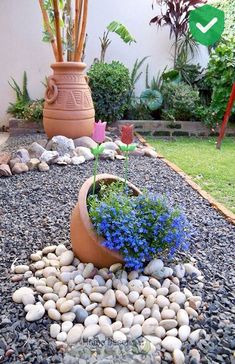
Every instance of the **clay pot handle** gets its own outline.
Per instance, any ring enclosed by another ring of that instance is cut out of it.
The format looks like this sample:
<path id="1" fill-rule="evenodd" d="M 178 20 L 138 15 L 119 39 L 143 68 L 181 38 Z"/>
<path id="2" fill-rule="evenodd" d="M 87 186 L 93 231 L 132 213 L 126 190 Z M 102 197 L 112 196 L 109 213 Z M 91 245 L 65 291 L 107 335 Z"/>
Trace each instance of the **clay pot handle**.
<path id="1" fill-rule="evenodd" d="M 48 77 L 48 82 L 46 91 L 45 96 L 45 101 L 49 104 L 51 104 L 55 102 L 58 96 L 58 87 L 56 86 L 55 79 L 52 77 Z"/>

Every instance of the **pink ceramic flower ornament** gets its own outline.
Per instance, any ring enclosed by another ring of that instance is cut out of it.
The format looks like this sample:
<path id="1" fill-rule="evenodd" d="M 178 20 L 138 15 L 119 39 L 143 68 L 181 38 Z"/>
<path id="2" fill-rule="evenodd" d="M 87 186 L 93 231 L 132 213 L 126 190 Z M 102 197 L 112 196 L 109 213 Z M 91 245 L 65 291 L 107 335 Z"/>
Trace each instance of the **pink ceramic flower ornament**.
<path id="1" fill-rule="evenodd" d="M 98 122 L 94 124 L 94 129 L 92 137 L 93 140 L 98 143 L 103 143 L 105 139 L 105 132 L 107 123 L 100 120 Z"/>

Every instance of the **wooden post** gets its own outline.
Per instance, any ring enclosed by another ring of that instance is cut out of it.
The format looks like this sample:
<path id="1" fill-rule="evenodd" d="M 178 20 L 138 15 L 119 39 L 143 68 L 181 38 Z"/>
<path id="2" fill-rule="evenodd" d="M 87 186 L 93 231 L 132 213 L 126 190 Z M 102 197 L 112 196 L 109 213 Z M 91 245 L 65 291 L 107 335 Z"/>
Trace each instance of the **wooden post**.
<path id="1" fill-rule="evenodd" d="M 81 32 L 81 23 L 82 15 L 84 7 L 84 0 L 76 0 L 75 5 L 75 14 L 74 33 L 74 62 L 75 60 L 76 50 L 77 50 L 80 38 Z"/>
<path id="2" fill-rule="evenodd" d="M 39 2 L 41 9 L 43 17 L 45 28 L 47 32 L 50 36 L 50 40 L 53 50 L 53 51 L 56 61 L 58 61 L 58 53 L 56 44 L 54 36 L 51 29 L 49 20 L 47 12 L 44 6 L 43 0 L 39 0 Z"/>
<path id="3" fill-rule="evenodd" d="M 84 6 L 82 20 L 82 24 L 81 33 L 77 49 L 75 49 L 75 55 L 74 60 L 76 61 L 80 61 L 81 59 L 86 33 L 87 18 L 88 12 L 88 0 L 84 0 Z"/>
<path id="4" fill-rule="evenodd" d="M 226 130 L 228 121 L 230 116 L 235 99 L 235 82 L 232 87 L 232 89 L 225 113 L 221 127 L 219 136 L 217 140 L 216 148 L 219 149 L 221 148 L 221 144 L 223 139 L 225 135 Z"/>
<path id="5" fill-rule="evenodd" d="M 60 27 L 60 17 L 58 5 L 58 0 L 53 0 L 54 15 L 55 19 L 55 28 L 57 44 L 58 54 L 58 60 L 59 62 L 63 62 L 63 58 L 62 41 Z"/>

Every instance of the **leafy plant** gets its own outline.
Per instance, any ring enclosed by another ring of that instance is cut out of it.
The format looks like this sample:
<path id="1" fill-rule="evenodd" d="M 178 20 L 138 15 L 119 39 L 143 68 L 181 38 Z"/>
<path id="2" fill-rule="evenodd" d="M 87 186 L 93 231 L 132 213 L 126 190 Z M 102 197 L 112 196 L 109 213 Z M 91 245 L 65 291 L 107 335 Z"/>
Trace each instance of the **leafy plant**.
<path id="1" fill-rule="evenodd" d="M 105 58 L 107 50 L 110 45 L 112 41 L 110 40 L 109 35 L 111 32 L 117 34 L 124 43 L 129 44 L 136 42 L 136 41 L 133 36 L 129 33 L 128 29 L 121 23 L 117 21 L 112 21 L 107 27 L 107 31 L 104 32 L 102 38 L 100 36 L 101 50 L 100 62 L 105 62 Z"/>
<path id="2" fill-rule="evenodd" d="M 67 61 L 81 61 L 83 55 L 86 36 L 86 29 L 88 10 L 88 0 L 39 0 L 40 5 L 43 17 L 44 29 L 44 33 L 43 40 L 51 43 L 56 61 L 62 62 L 66 52 L 67 56 Z M 74 5 L 74 11 L 73 8 L 73 3 Z"/>
<path id="3" fill-rule="evenodd" d="M 177 58 L 176 67 L 175 67 L 177 72 L 178 71 L 180 76 L 182 80 L 190 85 L 194 85 L 199 79 L 203 70 L 199 64 L 191 64 L 187 62 L 187 59 L 186 59 L 184 54 L 181 54 L 181 56 Z"/>
<path id="4" fill-rule="evenodd" d="M 151 112 L 148 108 L 146 104 L 141 101 L 140 98 L 134 97 L 136 98 L 132 98 L 130 104 L 129 102 L 128 107 L 126 111 L 125 112 L 124 118 L 128 120 L 152 120 L 153 118 L 151 114 Z"/>
<path id="5" fill-rule="evenodd" d="M 136 42 L 135 38 L 131 35 L 126 27 L 121 23 L 117 21 L 113 21 L 107 26 L 107 30 L 110 32 L 112 32 L 118 35 L 125 43 L 130 44 L 133 42 Z"/>
<path id="6" fill-rule="evenodd" d="M 224 1 L 218 0 L 210 0 L 208 3 L 224 11 L 225 15 L 225 23 L 224 36 L 231 36 L 235 34 L 235 24 L 234 20 L 235 18 L 235 7 L 234 0 L 222 0 Z"/>
<path id="7" fill-rule="evenodd" d="M 186 36 L 188 30 L 189 16 L 189 11 L 195 8 L 206 1 L 202 0 L 176 0 L 178 1 L 172 0 L 161 0 L 157 2 L 162 5 L 160 14 L 151 19 L 150 23 L 154 23 L 158 26 L 168 26 L 170 29 L 170 38 L 174 38 L 174 53 L 173 57 L 174 61 L 174 68 L 176 64 L 178 42 L 181 38 Z"/>
<path id="8" fill-rule="evenodd" d="M 182 79 L 181 80 L 181 76 L 178 70 L 174 69 L 173 70 L 167 71 L 162 73 L 162 77 L 161 75 L 163 81 L 166 82 L 176 83 L 176 84 L 180 83 Z"/>
<path id="9" fill-rule="evenodd" d="M 141 93 L 140 99 L 142 102 L 142 103 L 146 105 L 150 111 L 154 111 L 159 109 L 161 107 L 163 100 L 162 94 L 159 91 L 150 89 L 147 89 Z"/>
<path id="10" fill-rule="evenodd" d="M 89 214 L 95 229 L 100 236 L 104 237 L 103 245 L 109 249 L 117 251 L 121 253 L 124 259 L 126 267 L 137 270 L 141 268 L 154 257 L 158 254 L 162 254 L 167 252 L 171 258 L 177 250 L 188 248 L 189 226 L 185 217 L 179 210 L 171 208 L 163 197 L 153 195 L 146 193 L 136 197 L 132 195 L 130 191 L 125 191 L 122 184 L 113 182 L 110 186 L 102 185 L 99 193 L 95 195 L 91 195 L 88 200 L 89 210 Z"/>
<path id="11" fill-rule="evenodd" d="M 43 109 L 44 99 L 39 99 L 41 100 L 35 100 L 26 105 L 23 111 L 23 118 L 26 120 L 31 120 L 38 121 L 42 120 L 43 116 Z"/>
<path id="12" fill-rule="evenodd" d="M 131 83 L 132 87 L 132 91 L 130 96 L 133 96 L 135 87 L 136 84 L 142 75 L 143 73 L 140 69 L 148 57 L 148 56 L 145 57 L 140 60 L 138 59 L 137 58 L 132 69 L 130 76 Z"/>
<path id="13" fill-rule="evenodd" d="M 165 71 L 167 67 L 164 68 L 163 72 L 159 71 L 158 72 L 156 77 L 154 76 L 149 84 L 149 63 L 146 68 L 146 74 L 145 79 L 146 89 L 156 90 L 160 90 L 162 83 L 162 75 Z"/>
<path id="14" fill-rule="evenodd" d="M 199 45 L 193 37 L 190 31 L 188 29 L 186 33 L 185 33 L 178 39 L 176 47 L 177 51 L 176 61 L 177 61 L 179 57 L 185 56 L 185 57 L 187 61 L 195 57 L 196 54 L 199 54 Z"/>
<path id="15" fill-rule="evenodd" d="M 162 114 L 164 119 L 176 121 L 177 120 L 181 121 L 196 120 L 197 118 L 196 110 L 200 105 L 200 101 L 199 92 L 191 86 L 183 82 L 178 84 L 169 82 L 163 84 L 161 91 L 163 95 L 163 101 L 164 99 Z"/>
<path id="16" fill-rule="evenodd" d="M 19 119 L 24 117 L 24 111 L 25 107 L 29 104 L 31 100 L 28 92 L 27 85 L 27 75 L 26 71 L 24 71 L 23 76 L 22 89 L 13 78 L 11 78 L 11 82 L 8 82 L 11 87 L 15 92 L 16 96 L 16 102 L 14 103 L 10 103 L 10 105 L 7 110 L 8 113 Z"/>
<path id="17" fill-rule="evenodd" d="M 213 90 L 212 92 L 211 105 L 210 105 L 213 117 L 206 121 L 214 125 L 217 123 L 221 123 L 224 115 L 231 91 L 233 82 L 235 81 L 235 37 L 227 37 L 224 41 L 217 46 L 215 50 L 213 50 L 210 56 L 206 77 Z M 233 108 L 233 112 L 235 112 L 235 108 Z"/>
<path id="18" fill-rule="evenodd" d="M 93 64 L 88 73 L 90 80 L 90 85 L 96 113 L 96 118 L 104 120 L 110 122 L 118 120 L 122 118 L 125 110 L 127 107 L 129 97 L 131 89 L 131 83 L 129 71 L 121 62 L 114 61 L 110 64 L 100 62 Z"/>

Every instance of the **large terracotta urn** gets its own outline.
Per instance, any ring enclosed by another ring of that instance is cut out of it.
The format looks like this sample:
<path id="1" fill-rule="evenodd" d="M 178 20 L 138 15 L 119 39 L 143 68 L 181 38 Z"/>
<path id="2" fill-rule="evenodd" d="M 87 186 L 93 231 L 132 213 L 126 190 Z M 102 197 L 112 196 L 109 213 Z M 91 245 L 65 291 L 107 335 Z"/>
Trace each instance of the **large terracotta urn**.
<path id="1" fill-rule="evenodd" d="M 70 232 L 72 247 L 73 251 L 80 261 L 87 263 L 92 263 L 99 268 L 108 267 L 115 263 L 123 262 L 122 256 L 118 252 L 112 251 L 102 246 L 103 237 L 98 236 L 90 219 L 87 207 L 87 200 L 88 194 L 92 192 L 93 178 L 92 176 L 83 184 L 79 192 L 78 201 L 72 213 L 70 228 Z M 106 174 L 99 174 L 96 179 L 97 186 L 102 182 L 109 184 L 116 181 L 125 181 L 117 176 Z M 142 192 L 132 184 L 128 182 L 128 186 L 132 189 L 134 195 L 138 195 Z"/>
<path id="2" fill-rule="evenodd" d="M 45 95 L 45 100 L 43 114 L 43 119 L 44 129 L 48 137 L 51 138 L 57 135 L 62 135 L 74 139 L 83 136 L 91 136 L 93 131 L 95 113 L 87 76 L 83 73 L 86 67 L 85 63 L 79 62 L 58 62 L 50 66 L 54 71 L 53 75 L 48 78 L 48 84 Z"/>

